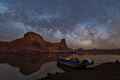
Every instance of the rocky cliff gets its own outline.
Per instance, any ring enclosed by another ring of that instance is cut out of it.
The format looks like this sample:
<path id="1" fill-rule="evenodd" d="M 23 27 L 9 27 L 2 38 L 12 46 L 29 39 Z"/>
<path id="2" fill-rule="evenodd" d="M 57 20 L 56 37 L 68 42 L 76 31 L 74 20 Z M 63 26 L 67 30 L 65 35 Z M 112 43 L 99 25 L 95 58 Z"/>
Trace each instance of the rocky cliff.
<path id="1" fill-rule="evenodd" d="M 45 63 L 46 62 L 52 61 L 56 59 L 56 55 L 60 52 L 58 51 L 66 50 L 69 48 L 67 47 L 65 39 L 63 39 L 59 42 L 56 42 L 54 43 L 46 41 L 42 36 L 36 33 L 32 32 L 29 32 L 23 35 L 25 36 L 19 39 L 17 39 L 13 41 L 7 42 L 2 42 L 1 40 L 0 45 L 0 63 L 7 63 L 13 66 L 19 67 L 21 72 L 23 72 L 25 74 L 29 74 L 34 72 L 40 69 L 41 64 Z"/>

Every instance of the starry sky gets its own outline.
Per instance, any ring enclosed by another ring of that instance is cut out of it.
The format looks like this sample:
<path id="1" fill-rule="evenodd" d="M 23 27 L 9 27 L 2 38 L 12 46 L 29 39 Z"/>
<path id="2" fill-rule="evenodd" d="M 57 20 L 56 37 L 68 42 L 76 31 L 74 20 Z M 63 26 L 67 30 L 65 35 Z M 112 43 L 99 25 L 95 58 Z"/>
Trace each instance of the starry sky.
<path id="1" fill-rule="evenodd" d="M 51 41 L 58 41 L 64 37 L 67 41 L 67 45 L 72 48 L 120 48 L 120 0 L 0 0 L 0 40 L 10 41 L 11 40 L 22 37 L 26 32 L 33 31 L 40 34 L 40 35 L 44 36 L 45 39 Z"/>

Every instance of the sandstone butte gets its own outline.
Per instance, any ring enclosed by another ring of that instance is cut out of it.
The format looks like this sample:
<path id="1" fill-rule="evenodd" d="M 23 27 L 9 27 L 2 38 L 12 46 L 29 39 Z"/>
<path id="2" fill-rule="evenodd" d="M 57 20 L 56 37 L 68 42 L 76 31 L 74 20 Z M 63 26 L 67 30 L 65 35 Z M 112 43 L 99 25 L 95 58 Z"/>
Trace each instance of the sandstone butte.
<path id="1" fill-rule="evenodd" d="M 22 73 L 28 75 L 26 74 L 30 74 L 39 70 L 41 65 L 45 63 L 45 62 L 52 61 L 56 60 L 57 56 L 66 51 L 67 50 L 69 50 L 66 44 L 66 43 L 65 39 L 63 39 L 59 42 L 50 42 L 44 39 L 43 38 L 42 36 L 36 33 L 32 32 L 27 32 L 29 33 L 24 34 L 24 37 L 11 41 L 7 42 L 3 41 L 0 42 L 0 63 L 7 63 L 11 65 L 19 68 Z"/>
<path id="2" fill-rule="evenodd" d="M 63 39 L 59 42 L 50 42 L 46 40 L 40 35 L 36 33 L 32 32 L 27 32 L 29 33 L 24 34 L 24 36 L 18 39 L 11 41 L 7 42 L 3 41 L 0 41 L 0 63 L 6 63 L 10 65 L 14 66 L 20 69 L 20 72 L 27 75 L 35 72 L 39 70 L 42 64 L 43 64 L 50 61 L 54 61 L 56 60 L 58 56 L 67 56 L 72 54 L 70 53 L 77 53 L 81 55 L 103 55 L 105 54 L 110 55 L 108 54 L 116 55 L 120 55 L 120 49 L 91 49 L 85 50 L 81 48 L 75 50 L 68 48 L 67 44 L 65 39 Z"/>

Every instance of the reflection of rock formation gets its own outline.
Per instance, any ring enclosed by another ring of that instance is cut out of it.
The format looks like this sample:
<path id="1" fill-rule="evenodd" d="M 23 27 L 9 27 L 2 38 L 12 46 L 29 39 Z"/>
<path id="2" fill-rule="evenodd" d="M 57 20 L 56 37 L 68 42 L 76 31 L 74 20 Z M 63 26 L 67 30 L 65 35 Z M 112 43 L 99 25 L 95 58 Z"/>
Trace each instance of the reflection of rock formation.
<path id="1" fill-rule="evenodd" d="M 19 71 L 20 70 L 7 64 L 0 64 L 0 80 L 26 80 L 27 77 L 20 73 Z"/>
<path id="2" fill-rule="evenodd" d="M 56 59 L 56 56 L 59 51 L 66 50 L 68 49 L 64 38 L 63 40 L 62 38 L 61 42 L 57 42 L 55 43 L 49 42 L 45 40 L 39 35 L 33 32 L 29 32 L 25 34 L 23 38 L 17 39 L 13 41 L 9 42 L 0 42 L 0 63 L 7 63 L 11 65 L 19 67 L 22 70 L 20 71 L 26 74 L 29 74 L 36 71 L 40 69 L 41 64 L 45 63 L 46 62 L 51 61 Z"/>

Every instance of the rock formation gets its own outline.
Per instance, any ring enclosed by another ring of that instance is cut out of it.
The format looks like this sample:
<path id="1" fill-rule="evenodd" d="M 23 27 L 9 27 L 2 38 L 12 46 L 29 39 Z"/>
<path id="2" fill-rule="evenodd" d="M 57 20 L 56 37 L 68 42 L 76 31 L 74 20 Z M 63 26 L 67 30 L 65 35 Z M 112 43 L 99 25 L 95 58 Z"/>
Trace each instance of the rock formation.
<path id="1" fill-rule="evenodd" d="M 58 51 L 66 50 L 68 49 L 66 43 L 65 39 L 63 39 L 59 42 L 54 43 L 50 42 L 47 41 L 43 39 L 43 37 L 36 33 L 32 32 L 29 32 L 23 35 L 25 36 L 19 39 L 17 39 L 13 41 L 7 42 L 2 42 L 1 40 L 0 45 L 0 63 L 7 63 L 13 66 L 19 67 L 21 72 L 23 72 L 25 74 L 29 74 L 34 72 L 40 69 L 41 64 L 45 63 L 46 62 L 51 61 L 56 59 L 56 55 L 60 52 Z"/>

